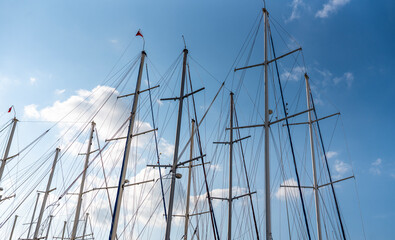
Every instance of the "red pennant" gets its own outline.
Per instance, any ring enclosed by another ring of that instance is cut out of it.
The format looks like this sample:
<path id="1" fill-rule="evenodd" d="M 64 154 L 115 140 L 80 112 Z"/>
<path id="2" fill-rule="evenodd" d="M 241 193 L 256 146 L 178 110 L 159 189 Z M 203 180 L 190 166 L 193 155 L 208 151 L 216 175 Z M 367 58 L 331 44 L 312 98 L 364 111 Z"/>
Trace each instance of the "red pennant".
<path id="1" fill-rule="evenodd" d="M 8 111 L 8 113 L 10 113 L 12 109 L 12 106 L 11 106 Z"/>
<path id="2" fill-rule="evenodd" d="M 143 36 L 140 31 L 139 29 L 138 32 L 137 31 L 136 36 L 140 36 L 143 37 Z"/>

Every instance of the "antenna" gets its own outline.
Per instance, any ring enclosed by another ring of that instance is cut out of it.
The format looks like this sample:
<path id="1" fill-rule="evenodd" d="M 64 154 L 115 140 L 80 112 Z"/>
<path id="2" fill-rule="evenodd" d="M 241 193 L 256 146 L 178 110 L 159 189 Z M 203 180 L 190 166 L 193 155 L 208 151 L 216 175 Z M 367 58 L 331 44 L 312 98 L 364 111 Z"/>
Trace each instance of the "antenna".
<path id="1" fill-rule="evenodd" d="M 186 42 L 183 34 L 182 37 L 184 43 L 184 47 L 186 50 L 187 46 L 186 48 Z"/>

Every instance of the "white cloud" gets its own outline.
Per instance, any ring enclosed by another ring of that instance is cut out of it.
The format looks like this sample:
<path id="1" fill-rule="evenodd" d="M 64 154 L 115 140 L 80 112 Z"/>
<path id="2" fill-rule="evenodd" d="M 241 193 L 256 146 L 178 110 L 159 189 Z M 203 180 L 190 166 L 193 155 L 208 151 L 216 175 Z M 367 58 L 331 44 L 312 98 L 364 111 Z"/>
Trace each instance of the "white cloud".
<path id="1" fill-rule="evenodd" d="M 348 164 L 344 162 L 339 160 L 335 160 L 334 166 L 335 172 L 336 170 L 336 175 L 333 176 L 336 178 L 340 178 L 345 177 L 346 174 L 351 170 L 351 166 Z"/>
<path id="2" fill-rule="evenodd" d="M 35 77 L 30 77 L 29 81 L 32 86 L 37 80 Z"/>
<path id="3" fill-rule="evenodd" d="M 292 11 L 290 16 L 287 21 L 292 21 L 296 19 L 300 18 L 300 8 L 304 6 L 304 4 L 302 0 L 293 0 L 291 4 L 289 5 L 292 7 Z"/>
<path id="4" fill-rule="evenodd" d="M 323 8 L 316 13 L 315 17 L 323 18 L 327 18 L 330 14 L 335 12 L 341 7 L 351 1 L 349 0 L 329 0 L 325 5 L 324 3 Z"/>
<path id="5" fill-rule="evenodd" d="M 373 165 L 371 166 L 377 166 L 381 165 L 382 161 L 382 160 L 383 159 L 379 158 L 371 164 Z"/>
<path id="6" fill-rule="evenodd" d="M 287 198 L 285 197 L 291 198 L 289 197 L 294 198 L 299 196 L 299 191 L 297 187 L 279 187 L 275 195 L 277 199 L 284 200 Z M 297 186 L 297 183 L 295 179 L 291 178 L 291 179 L 286 180 L 280 185 L 285 186 Z"/>
<path id="7" fill-rule="evenodd" d="M 156 101 L 160 107 L 161 106 L 163 105 L 163 101 L 162 101 L 159 99 L 156 100 Z"/>
<path id="8" fill-rule="evenodd" d="M 96 126 L 100 140 L 103 141 L 107 138 L 111 138 L 125 121 L 129 118 L 130 110 L 125 103 L 117 100 L 118 92 L 113 88 L 106 86 L 98 86 L 91 90 L 78 90 L 76 94 L 63 101 L 56 101 L 51 106 L 45 107 L 39 110 L 36 105 L 32 104 L 24 107 L 24 113 L 26 117 L 46 121 L 56 122 L 60 121 L 57 126 L 60 131 L 59 134 L 63 143 L 61 147 L 63 149 L 74 141 L 77 134 L 82 131 L 83 123 L 88 124 L 92 120 L 96 122 Z M 152 145 L 148 144 L 153 138 L 153 133 L 147 133 L 134 138 L 133 137 L 132 146 L 146 149 Z M 166 156 L 172 155 L 174 146 L 164 139 L 160 139 L 159 146 L 160 151 Z M 136 119 L 134 133 L 146 131 L 153 129 L 149 123 Z M 126 125 L 114 137 L 121 137 L 126 136 Z M 124 145 L 124 141 L 119 141 L 110 144 L 119 144 Z M 84 131 L 89 131 L 89 126 Z M 122 151 L 122 147 L 119 147 L 119 151 Z M 143 158 L 139 154 L 139 159 Z"/>
<path id="9" fill-rule="evenodd" d="M 328 70 L 326 69 L 320 70 L 322 69 L 315 68 L 315 72 L 316 70 L 321 76 L 321 80 L 320 82 L 324 87 L 332 83 L 332 78 L 333 74 Z"/>
<path id="10" fill-rule="evenodd" d="M 330 159 L 337 156 L 338 154 L 338 153 L 333 151 L 329 151 L 326 153 L 327 159 Z"/>
<path id="11" fill-rule="evenodd" d="M 285 80 L 296 81 L 297 81 L 303 78 L 304 74 L 306 71 L 304 67 L 297 66 L 292 69 L 291 72 L 287 71 L 281 74 L 281 78 Z"/>
<path id="12" fill-rule="evenodd" d="M 66 90 L 64 89 L 57 89 L 53 92 L 57 95 L 60 95 L 64 93 Z"/>
<path id="13" fill-rule="evenodd" d="M 25 106 L 24 107 L 24 114 L 27 118 L 31 118 L 38 119 L 40 116 L 40 114 L 37 109 L 37 105 L 33 104 Z"/>
<path id="14" fill-rule="evenodd" d="M 116 39 L 110 39 L 109 42 L 113 44 L 117 44 L 119 41 Z"/>
<path id="15" fill-rule="evenodd" d="M 382 164 L 382 160 L 383 159 L 379 158 L 377 159 L 371 163 L 371 168 L 369 169 L 370 173 L 372 173 L 374 175 L 381 175 Z"/>
<path id="16" fill-rule="evenodd" d="M 335 85 L 340 84 L 338 83 L 344 82 L 346 83 L 347 87 L 351 87 L 352 84 L 354 80 L 354 76 L 351 72 L 347 72 L 342 75 L 344 76 L 334 78 L 333 81 Z"/>

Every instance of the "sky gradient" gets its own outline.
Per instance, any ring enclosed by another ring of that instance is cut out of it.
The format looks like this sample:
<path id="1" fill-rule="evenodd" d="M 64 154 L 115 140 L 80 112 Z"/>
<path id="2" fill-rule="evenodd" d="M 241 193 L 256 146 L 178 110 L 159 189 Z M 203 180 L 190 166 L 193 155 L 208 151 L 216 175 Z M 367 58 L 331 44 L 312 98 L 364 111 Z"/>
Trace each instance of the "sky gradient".
<path id="1" fill-rule="evenodd" d="M 263 6 L 262 1 L 179 1 L 175 0 L 131 1 L 19 1 L 1 0 L 0 5 L 0 118 L 4 123 L 10 117 L 5 113 L 11 105 L 15 106 L 18 118 L 26 118 L 25 107 L 34 103 L 39 109 L 51 105 L 56 101 L 63 101 L 81 89 L 91 90 L 102 82 L 128 45 L 128 52 L 137 53 L 141 50 L 141 40 L 134 36 L 138 29 L 142 29 L 148 54 L 162 74 L 180 53 L 184 44 L 181 36 L 184 36 L 191 54 L 213 75 L 221 81 L 225 78 L 246 36 Z M 304 59 L 312 80 L 313 93 L 322 101 L 323 112 L 341 111 L 343 121 L 339 127 L 344 129 L 346 143 L 332 151 L 338 155 L 349 159 L 355 176 L 367 239 L 393 239 L 393 222 L 395 218 L 395 192 L 394 117 L 395 83 L 392 71 L 395 65 L 395 2 L 388 0 L 373 1 L 363 0 L 282 0 L 266 2 L 269 12 L 303 48 Z M 349 227 L 361 230 L 360 215 L 349 217 Z M 354 239 L 363 239 L 362 233 Z M 352 226 L 354 221 L 358 222 L 359 226 Z"/>

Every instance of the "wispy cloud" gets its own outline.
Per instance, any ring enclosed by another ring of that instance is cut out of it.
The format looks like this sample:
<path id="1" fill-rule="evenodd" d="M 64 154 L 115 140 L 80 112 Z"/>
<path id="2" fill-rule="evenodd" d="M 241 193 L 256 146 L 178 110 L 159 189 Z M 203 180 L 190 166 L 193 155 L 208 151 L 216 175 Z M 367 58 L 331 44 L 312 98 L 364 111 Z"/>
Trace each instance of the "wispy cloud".
<path id="1" fill-rule="evenodd" d="M 53 92 L 57 95 L 60 95 L 64 93 L 66 90 L 64 89 L 57 89 Z"/>
<path id="2" fill-rule="evenodd" d="M 110 39 L 109 42 L 113 44 L 117 44 L 119 41 L 116 39 Z"/>
<path id="3" fill-rule="evenodd" d="M 300 8 L 304 6 L 304 2 L 301 0 L 293 0 L 291 4 L 289 5 L 292 7 L 292 11 L 290 17 L 286 20 L 289 22 L 294 20 L 300 18 Z"/>
<path id="4" fill-rule="evenodd" d="M 33 104 L 25 106 L 24 107 L 24 115 L 29 118 L 38 119 L 40 116 L 40 114 L 38 110 L 37 109 L 37 105 Z"/>
<path id="5" fill-rule="evenodd" d="M 156 101 L 159 106 L 162 106 L 163 104 L 163 102 L 159 99 L 156 100 Z"/>
<path id="6" fill-rule="evenodd" d="M 32 85 L 36 83 L 37 79 L 34 77 L 30 77 L 29 80 L 30 84 Z"/>
<path id="7" fill-rule="evenodd" d="M 275 195 L 277 199 L 284 200 L 288 197 L 294 198 L 299 196 L 299 192 L 298 188 L 294 187 L 279 187 Z M 291 178 L 284 181 L 281 185 L 284 186 L 297 186 L 297 183 L 295 179 Z"/>
<path id="8" fill-rule="evenodd" d="M 348 164 L 340 160 L 335 160 L 334 167 L 334 171 L 335 169 L 336 173 L 334 177 L 338 179 L 343 177 L 351 170 L 351 166 Z"/>
<path id="9" fill-rule="evenodd" d="M 300 80 L 303 76 L 303 75 L 306 71 L 304 67 L 296 66 L 298 67 L 294 67 L 289 73 L 289 71 L 285 71 L 285 72 L 281 74 L 281 78 L 288 81 L 288 80 L 292 81 L 296 81 Z"/>
<path id="10" fill-rule="evenodd" d="M 353 73 L 349 72 L 347 72 L 342 75 L 344 76 L 334 78 L 333 81 L 335 85 L 340 84 L 338 83 L 345 82 L 347 86 L 347 87 L 351 87 L 354 80 L 354 76 Z"/>
<path id="11" fill-rule="evenodd" d="M 325 4 L 324 3 L 323 8 L 316 13 L 315 17 L 321 18 L 325 18 L 329 17 L 330 14 L 335 12 L 341 7 L 347 4 L 351 0 L 330 0 Z"/>
<path id="12" fill-rule="evenodd" d="M 376 175 L 381 175 L 382 161 L 382 160 L 383 159 L 379 158 L 377 159 L 371 163 L 371 166 L 369 170 L 371 174 Z"/>
<path id="13" fill-rule="evenodd" d="M 333 151 L 328 151 L 326 154 L 327 158 L 330 159 L 338 155 L 338 153 Z"/>

